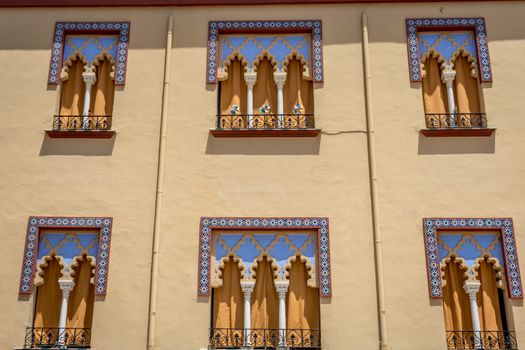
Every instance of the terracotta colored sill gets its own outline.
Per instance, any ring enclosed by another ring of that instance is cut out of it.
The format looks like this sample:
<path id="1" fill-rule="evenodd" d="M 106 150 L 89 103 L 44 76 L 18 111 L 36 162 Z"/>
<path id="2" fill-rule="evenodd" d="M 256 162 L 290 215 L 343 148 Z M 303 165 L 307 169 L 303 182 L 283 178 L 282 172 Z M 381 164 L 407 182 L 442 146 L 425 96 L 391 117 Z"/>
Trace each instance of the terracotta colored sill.
<path id="1" fill-rule="evenodd" d="M 211 129 L 210 132 L 214 137 L 223 138 L 255 137 L 316 137 L 321 131 L 321 129 L 254 129 Z"/>
<path id="2" fill-rule="evenodd" d="M 427 137 L 486 137 L 490 136 L 495 132 L 496 128 L 434 128 L 430 129 L 421 129 L 421 133 Z"/>
<path id="3" fill-rule="evenodd" d="M 46 134 L 51 138 L 109 138 L 113 137 L 117 132 L 113 130 L 105 131 L 95 131 L 73 130 L 65 130 L 61 131 L 53 130 L 45 130 Z"/>

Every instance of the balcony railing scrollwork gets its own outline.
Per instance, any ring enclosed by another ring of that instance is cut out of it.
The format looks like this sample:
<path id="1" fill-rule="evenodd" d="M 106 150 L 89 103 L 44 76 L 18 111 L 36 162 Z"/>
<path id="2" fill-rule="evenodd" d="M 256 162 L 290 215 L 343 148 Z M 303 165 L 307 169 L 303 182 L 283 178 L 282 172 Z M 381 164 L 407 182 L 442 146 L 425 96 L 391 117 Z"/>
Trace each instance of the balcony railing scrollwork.
<path id="1" fill-rule="evenodd" d="M 87 116 L 71 115 L 55 115 L 53 121 L 53 131 L 107 131 L 111 129 L 112 116 L 108 115 L 91 115 Z"/>
<path id="2" fill-rule="evenodd" d="M 308 329 L 252 329 L 248 330 L 236 328 L 213 328 L 210 332 L 209 344 L 208 349 L 239 349 L 245 347 L 260 349 L 274 349 L 282 347 L 294 349 L 321 349 L 321 337 L 320 330 Z"/>
<path id="3" fill-rule="evenodd" d="M 56 328 L 34 327 L 30 327 L 26 329 L 26 333 L 24 347 L 26 349 L 48 347 L 62 346 L 70 348 L 90 348 L 91 333 L 91 329 L 87 328 Z"/>
<path id="4" fill-rule="evenodd" d="M 516 341 L 515 332 L 509 331 L 446 331 L 447 349 L 450 350 L 518 350 L 517 339 Z"/>
<path id="5" fill-rule="evenodd" d="M 430 129 L 447 128 L 453 128 L 457 129 L 466 128 L 487 128 L 487 119 L 485 113 L 425 113 L 425 119 L 426 127 Z"/>
<path id="6" fill-rule="evenodd" d="M 240 129 L 249 130 L 260 130 L 291 129 L 314 129 L 315 125 L 314 114 L 250 114 L 252 115 L 244 114 L 231 115 L 229 114 L 219 114 L 217 118 L 216 128 L 222 130 L 236 130 Z"/>

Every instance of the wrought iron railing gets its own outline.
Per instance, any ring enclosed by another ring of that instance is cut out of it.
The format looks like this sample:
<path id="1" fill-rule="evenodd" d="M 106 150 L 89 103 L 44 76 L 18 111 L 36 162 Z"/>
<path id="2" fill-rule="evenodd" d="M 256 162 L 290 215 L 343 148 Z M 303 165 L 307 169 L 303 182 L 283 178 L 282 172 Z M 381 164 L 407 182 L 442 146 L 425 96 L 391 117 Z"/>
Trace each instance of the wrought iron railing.
<path id="1" fill-rule="evenodd" d="M 106 131 L 111 129 L 112 116 L 106 115 L 91 115 L 87 116 L 71 115 L 58 115 L 54 116 L 53 125 L 53 131 Z"/>
<path id="2" fill-rule="evenodd" d="M 248 330 L 235 328 L 213 328 L 210 332 L 209 344 L 208 349 L 238 349 L 243 347 L 247 347 L 259 349 L 275 349 L 279 347 L 283 347 L 295 349 L 321 349 L 321 335 L 320 330 L 308 329 L 252 329 Z"/>
<path id="3" fill-rule="evenodd" d="M 447 349 L 452 350 L 518 350 L 517 340 L 516 342 L 515 332 L 509 331 L 446 331 Z"/>
<path id="4" fill-rule="evenodd" d="M 217 116 L 216 128 L 224 130 L 239 129 L 253 130 L 270 129 L 314 129 L 315 125 L 314 114 L 254 114 L 236 115 L 222 114 Z"/>
<path id="5" fill-rule="evenodd" d="M 426 113 L 425 116 L 426 127 L 429 128 L 487 128 L 487 119 L 485 113 Z"/>
<path id="6" fill-rule="evenodd" d="M 30 327 L 26 329 L 26 332 L 24 348 L 28 349 L 46 347 L 56 347 L 60 346 L 76 348 L 89 348 L 91 337 L 91 328 L 52 328 Z"/>

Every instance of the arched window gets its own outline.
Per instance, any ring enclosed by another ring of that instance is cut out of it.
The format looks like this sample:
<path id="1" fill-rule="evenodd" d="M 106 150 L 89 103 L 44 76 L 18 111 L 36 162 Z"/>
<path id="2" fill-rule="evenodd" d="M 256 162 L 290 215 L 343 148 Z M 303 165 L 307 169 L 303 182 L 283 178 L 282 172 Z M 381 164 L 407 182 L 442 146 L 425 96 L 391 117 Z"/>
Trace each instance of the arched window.
<path id="1" fill-rule="evenodd" d="M 226 347 L 252 347 L 256 348 L 299 347 L 318 348 L 320 344 L 320 314 L 319 289 L 316 274 L 316 234 L 311 232 L 285 233 L 274 233 L 248 232 L 244 234 L 226 233 L 218 233 L 213 240 L 213 264 L 215 273 L 212 277 L 213 295 L 212 328 L 210 336 L 210 345 L 217 348 Z"/>

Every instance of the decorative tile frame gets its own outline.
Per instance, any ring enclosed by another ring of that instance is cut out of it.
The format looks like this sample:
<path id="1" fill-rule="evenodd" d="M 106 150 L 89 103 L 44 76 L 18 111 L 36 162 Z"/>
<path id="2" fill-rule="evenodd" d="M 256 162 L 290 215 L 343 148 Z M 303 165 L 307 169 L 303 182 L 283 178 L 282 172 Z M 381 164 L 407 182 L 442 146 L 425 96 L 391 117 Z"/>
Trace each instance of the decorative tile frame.
<path id="1" fill-rule="evenodd" d="M 55 25 L 52 50 L 48 78 L 48 85 L 59 85 L 60 77 L 60 72 L 62 68 L 63 53 L 65 40 L 67 34 L 118 34 L 119 37 L 115 71 L 115 85 L 124 85 L 126 78 L 127 62 L 129 43 L 130 22 L 57 22 Z"/>
<path id="2" fill-rule="evenodd" d="M 418 82 L 422 81 L 419 48 L 418 32 L 424 31 L 437 30 L 449 31 L 450 30 L 463 30 L 468 29 L 474 31 L 475 35 L 477 50 L 480 83 L 492 82 L 492 75 L 485 22 L 484 18 L 410 18 L 406 19 L 407 39 L 410 82 Z"/>
<path id="3" fill-rule="evenodd" d="M 332 289 L 329 238 L 329 222 L 328 218 L 322 217 L 298 218 L 266 218 L 262 217 L 252 218 L 226 217 L 202 217 L 200 223 L 199 259 L 198 276 L 198 296 L 209 296 L 211 292 L 210 278 L 211 256 L 211 246 L 212 230 L 318 230 L 318 245 L 320 289 L 320 297 L 332 297 Z"/>
<path id="4" fill-rule="evenodd" d="M 243 33 L 247 34 L 256 33 L 289 32 L 310 32 L 312 36 L 312 48 L 313 82 L 323 82 L 324 78 L 322 41 L 322 20 L 302 20 L 300 21 L 210 21 L 208 31 L 207 70 L 207 83 L 214 84 L 218 81 L 217 76 L 219 53 L 219 35 L 223 33 Z"/>
<path id="5" fill-rule="evenodd" d="M 42 229 L 92 229 L 99 230 L 98 253 L 96 264 L 95 283 L 95 295 L 106 295 L 108 276 L 112 225 L 113 219 L 110 217 L 40 217 L 29 217 L 21 275 L 19 291 L 19 294 L 31 294 L 33 290 L 33 283 L 36 269 L 40 231 Z"/>
<path id="6" fill-rule="evenodd" d="M 513 222 L 511 218 L 424 218 L 423 221 L 428 283 L 430 298 L 442 298 L 440 266 L 440 260 L 438 246 L 438 231 L 463 231 L 468 230 L 479 231 L 488 230 L 500 232 L 503 246 L 504 265 L 508 288 L 508 296 L 512 299 L 523 299 L 523 293 L 513 226 Z"/>

